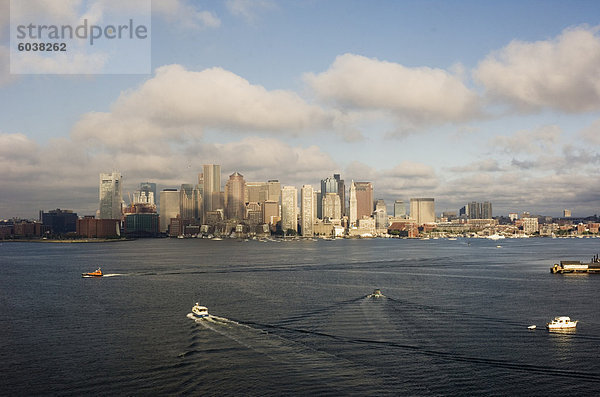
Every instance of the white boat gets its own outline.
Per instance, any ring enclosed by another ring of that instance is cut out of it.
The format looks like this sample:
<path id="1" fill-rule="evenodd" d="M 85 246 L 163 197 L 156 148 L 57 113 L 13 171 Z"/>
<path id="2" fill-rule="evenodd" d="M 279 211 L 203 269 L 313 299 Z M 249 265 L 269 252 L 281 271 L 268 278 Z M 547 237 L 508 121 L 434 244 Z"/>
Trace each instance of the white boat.
<path id="1" fill-rule="evenodd" d="M 574 329 L 579 321 L 573 321 L 569 318 L 571 317 L 563 316 L 559 316 L 561 317 L 556 317 L 550 322 L 546 324 L 546 328 L 550 330 L 563 329 Z"/>
<path id="2" fill-rule="evenodd" d="M 192 314 L 195 318 L 199 318 L 200 319 L 209 317 L 209 315 L 207 307 L 199 305 L 198 301 L 192 308 Z"/>
<path id="3" fill-rule="evenodd" d="M 534 330 L 538 327 L 535 325 L 531 325 L 527 327 L 529 328 L 527 329 L 532 330 Z"/>
<path id="4" fill-rule="evenodd" d="M 504 239 L 505 237 L 504 235 L 494 234 L 489 236 L 486 238 L 493 240 L 497 240 Z"/>

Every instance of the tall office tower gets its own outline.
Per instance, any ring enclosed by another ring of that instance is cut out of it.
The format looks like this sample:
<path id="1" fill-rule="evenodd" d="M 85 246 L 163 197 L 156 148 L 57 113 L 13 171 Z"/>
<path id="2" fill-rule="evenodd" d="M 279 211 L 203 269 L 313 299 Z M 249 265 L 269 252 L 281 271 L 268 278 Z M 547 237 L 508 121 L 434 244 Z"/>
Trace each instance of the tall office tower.
<path id="1" fill-rule="evenodd" d="M 161 204 L 159 216 L 160 222 L 160 233 L 166 233 L 168 229 L 170 222 L 171 218 L 175 218 L 179 215 L 180 207 L 180 195 L 178 189 L 163 189 L 160 193 L 160 200 Z"/>
<path id="2" fill-rule="evenodd" d="M 191 220 L 202 221 L 203 217 L 203 199 L 200 193 L 199 187 L 191 184 L 182 184 L 180 192 L 180 207 L 179 214 L 182 219 Z"/>
<path id="3" fill-rule="evenodd" d="M 358 220 L 362 219 L 364 217 L 371 217 L 373 210 L 373 187 L 371 182 L 355 182 L 356 200 L 357 211 L 356 215 Z"/>
<path id="4" fill-rule="evenodd" d="M 375 204 L 375 213 L 376 227 L 379 228 L 384 229 L 382 228 L 387 228 L 388 224 L 387 207 L 383 199 L 378 199 Z"/>
<path id="5" fill-rule="evenodd" d="M 246 202 L 255 202 L 260 203 L 269 200 L 269 186 L 267 182 L 246 182 L 246 189 L 245 198 Z"/>
<path id="6" fill-rule="evenodd" d="M 333 176 L 334 178 L 337 182 L 338 190 L 338 194 L 340 198 L 342 209 L 342 216 L 348 215 L 347 214 L 346 203 L 345 188 L 345 184 L 344 180 L 341 179 L 340 174 L 334 174 Z"/>
<path id="7" fill-rule="evenodd" d="M 493 203 L 485 201 L 487 202 L 483 202 L 481 206 L 482 210 L 482 219 L 492 219 L 493 215 L 492 214 L 492 204 Z"/>
<path id="8" fill-rule="evenodd" d="M 304 185 L 301 190 L 301 231 L 303 236 L 313 236 L 314 234 L 313 227 L 315 219 L 314 190 L 311 185 Z"/>
<path id="9" fill-rule="evenodd" d="M 230 175 L 225 187 L 225 201 L 226 215 L 228 219 L 234 219 L 243 220 L 245 213 L 245 205 L 246 199 L 245 195 L 246 189 L 246 184 L 243 176 L 237 172 Z"/>
<path id="10" fill-rule="evenodd" d="M 349 222 L 350 226 L 356 226 L 357 220 L 358 219 L 357 214 L 357 203 L 356 190 L 356 186 L 354 181 L 352 181 L 350 186 L 349 193 Z"/>
<path id="11" fill-rule="evenodd" d="M 99 184 L 99 219 L 121 219 L 122 215 L 122 175 L 118 172 L 114 172 L 110 173 L 100 173 Z"/>
<path id="12" fill-rule="evenodd" d="M 315 202 L 316 210 L 315 214 L 316 218 L 321 219 L 323 219 L 323 215 L 322 198 L 323 196 L 321 191 L 317 190 L 314 192 L 315 198 Z"/>
<path id="13" fill-rule="evenodd" d="M 410 198 L 410 215 L 411 219 L 415 220 L 418 225 L 435 222 L 435 215 L 434 198 Z"/>
<path id="14" fill-rule="evenodd" d="M 334 178 L 330 177 L 326 177 L 328 178 L 321 180 L 321 190 L 323 197 L 328 193 L 338 193 L 338 181 Z"/>
<path id="15" fill-rule="evenodd" d="M 341 219 L 341 204 L 340 199 L 337 193 L 328 193 L 323 196 L 323 219 L 328 218 L 332 220 L 337 220 Z"/>
<path id="16" fill-rule="evenodd" d="M 277 203 L 281 204 L 281 198 L 282 200 L 281 193 L 282 195 L 281 188 L 281 183 L 277 180 L 268 180 L 267 185 L 268 183 L 268 200 L 272 201 L 276 201 Z"/>
<path id="17" fill-rule="evenodd" d="M 289 228 L 297 232 L 297 189 L 292 186 L 285 186 L 281 191 L 281 202 L 282 224 L 282 230 L 286 233 Z"/>
<path id="18" fill-rule="evenodd" d="M 563 213 L 563 217 L 565 218 L 569 218 L 573 215 L 572 214 L 571 210 L 568 209 L 564 209 Z"/>
<path id="19" fill-rule="evenodd" d="M 203 167 L 202 182 L 203 180 L 203 191 L 202 189 L 204 204 L 204 213 L 221 208 L 221 166 L 212 164 L 205 165 Z"/>
<path id="20" fill-rule="evenodd" d="M 404 202 L 401 200 L 395 200 L 394 205 L 394 217 L 397 218 L 404 217 L 406 214 L 406 210 Z"/>

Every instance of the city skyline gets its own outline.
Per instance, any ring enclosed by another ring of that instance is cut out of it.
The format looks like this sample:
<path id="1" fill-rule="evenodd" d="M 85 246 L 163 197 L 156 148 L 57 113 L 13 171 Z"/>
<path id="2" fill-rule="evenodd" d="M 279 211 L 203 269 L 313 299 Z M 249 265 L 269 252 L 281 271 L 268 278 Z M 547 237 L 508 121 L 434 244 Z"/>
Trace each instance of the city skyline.
<path id="1" fill-rule="evenodd" d="M 317 189 L 322 179 L 341 174 L 349 195 L 350 181 L 370 181 L 374 187 L 374 199 L 384 199 L 390 214 L 395 200 L 435 197 L 436 212 L 454 211 L 471 202 L 493 201 L 495 215 L 526 211 L 558 217 L 567 208 L 574 217 L 595 215 L 600 207 L 599 169 L 600 159 L 600 26 L 597 21 L 600 3 L 588 1 L 465 2 L 349 1 L 305 2 L 258 0 L 234 0 L 204 3 L 182 0 L 152 2 L 152 74 L 143 75 L 62 75 L 58 74 L 24 75 L 9 74 L 9 0 L 0 1 L 0 219 L 15 217 L 35 218 L 39 210 L 62 208 L 89 215 L 98 209 L 98 173 L 122 172 L 122 194 L 133 192 L 142 181 L 153 181 L 160 190 L 195 183 L 205 164 L 221 164 L 221 189 L 227 177 L 238 171 L 248 181 L 280 180 L 282 186 L 295 186 L 298 198 L 304 184 Z M 119 7 L 119 3 L 90 0 L 78 2 L 39 1 L 32 13 L 79 18 L 92 15 L 101 22 L 105 8 Z"/>

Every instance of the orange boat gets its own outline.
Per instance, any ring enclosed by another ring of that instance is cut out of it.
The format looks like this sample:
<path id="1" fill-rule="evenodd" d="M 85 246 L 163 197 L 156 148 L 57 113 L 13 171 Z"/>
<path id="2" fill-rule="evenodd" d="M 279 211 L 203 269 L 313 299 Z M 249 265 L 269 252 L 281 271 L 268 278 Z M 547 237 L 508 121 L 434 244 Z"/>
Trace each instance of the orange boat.
<path id="1" fill-rule="evenodd" d="M 92 272 L 86 273 L 82 273 L 82 277 L 102 277 L 103 275 L 103 274 L 100 267 L 98 269 Z"/>

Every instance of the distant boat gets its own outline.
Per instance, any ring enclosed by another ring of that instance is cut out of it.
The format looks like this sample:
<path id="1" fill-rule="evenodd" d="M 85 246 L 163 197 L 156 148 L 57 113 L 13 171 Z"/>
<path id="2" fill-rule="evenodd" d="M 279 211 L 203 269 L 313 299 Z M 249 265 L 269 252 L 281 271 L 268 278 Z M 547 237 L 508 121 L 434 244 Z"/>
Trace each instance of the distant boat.
<path id="1" fill-rule="evenodd" d="M 384 297 L 380 289 L 375 289 L 372 294 L 371 294 L 366 297 L 371 298 L 377 298 Z"/>
<path id="2" fill-rule="evenodd" d="M 571 317 L 563 316 L 559 316 L 561 317 L 556 317 L 550 322 L 546 324 L 546 328 L 550 330 L 565 329 L 572 329 L 576 328 L 578 321 L 573 321 L 569 318 Z"/>
<path id="3" fill-rule="evenodd" d="M 196 302 L 192 309 L 192 314 L 194 318 L 200 319 L 209 317 L 208 309 L 204 306 L 200 306 L 198 302 Z"/>
<path id="4" fill-rule="evenodd" d="M 103 275 L 103 274 L 100 267 L 98 269 L 92 272 L 86 273 L 82 273 L 82 277 L 86 278 L 91 277 L 102 277 Z"/>
<path id="5" fill-rule="evenodd" d="M 536 325 L 532 325 L 528 326 L 529 331 L 530 330 L 533 330 L 537 328 Z"/>
<path id="6" fill-rule="evenodd" d="M 494 234 L 487 237 L 487 238 L 492 240 L 496 240 L 503 239 L 506 237 L 504 235 Z"/>

